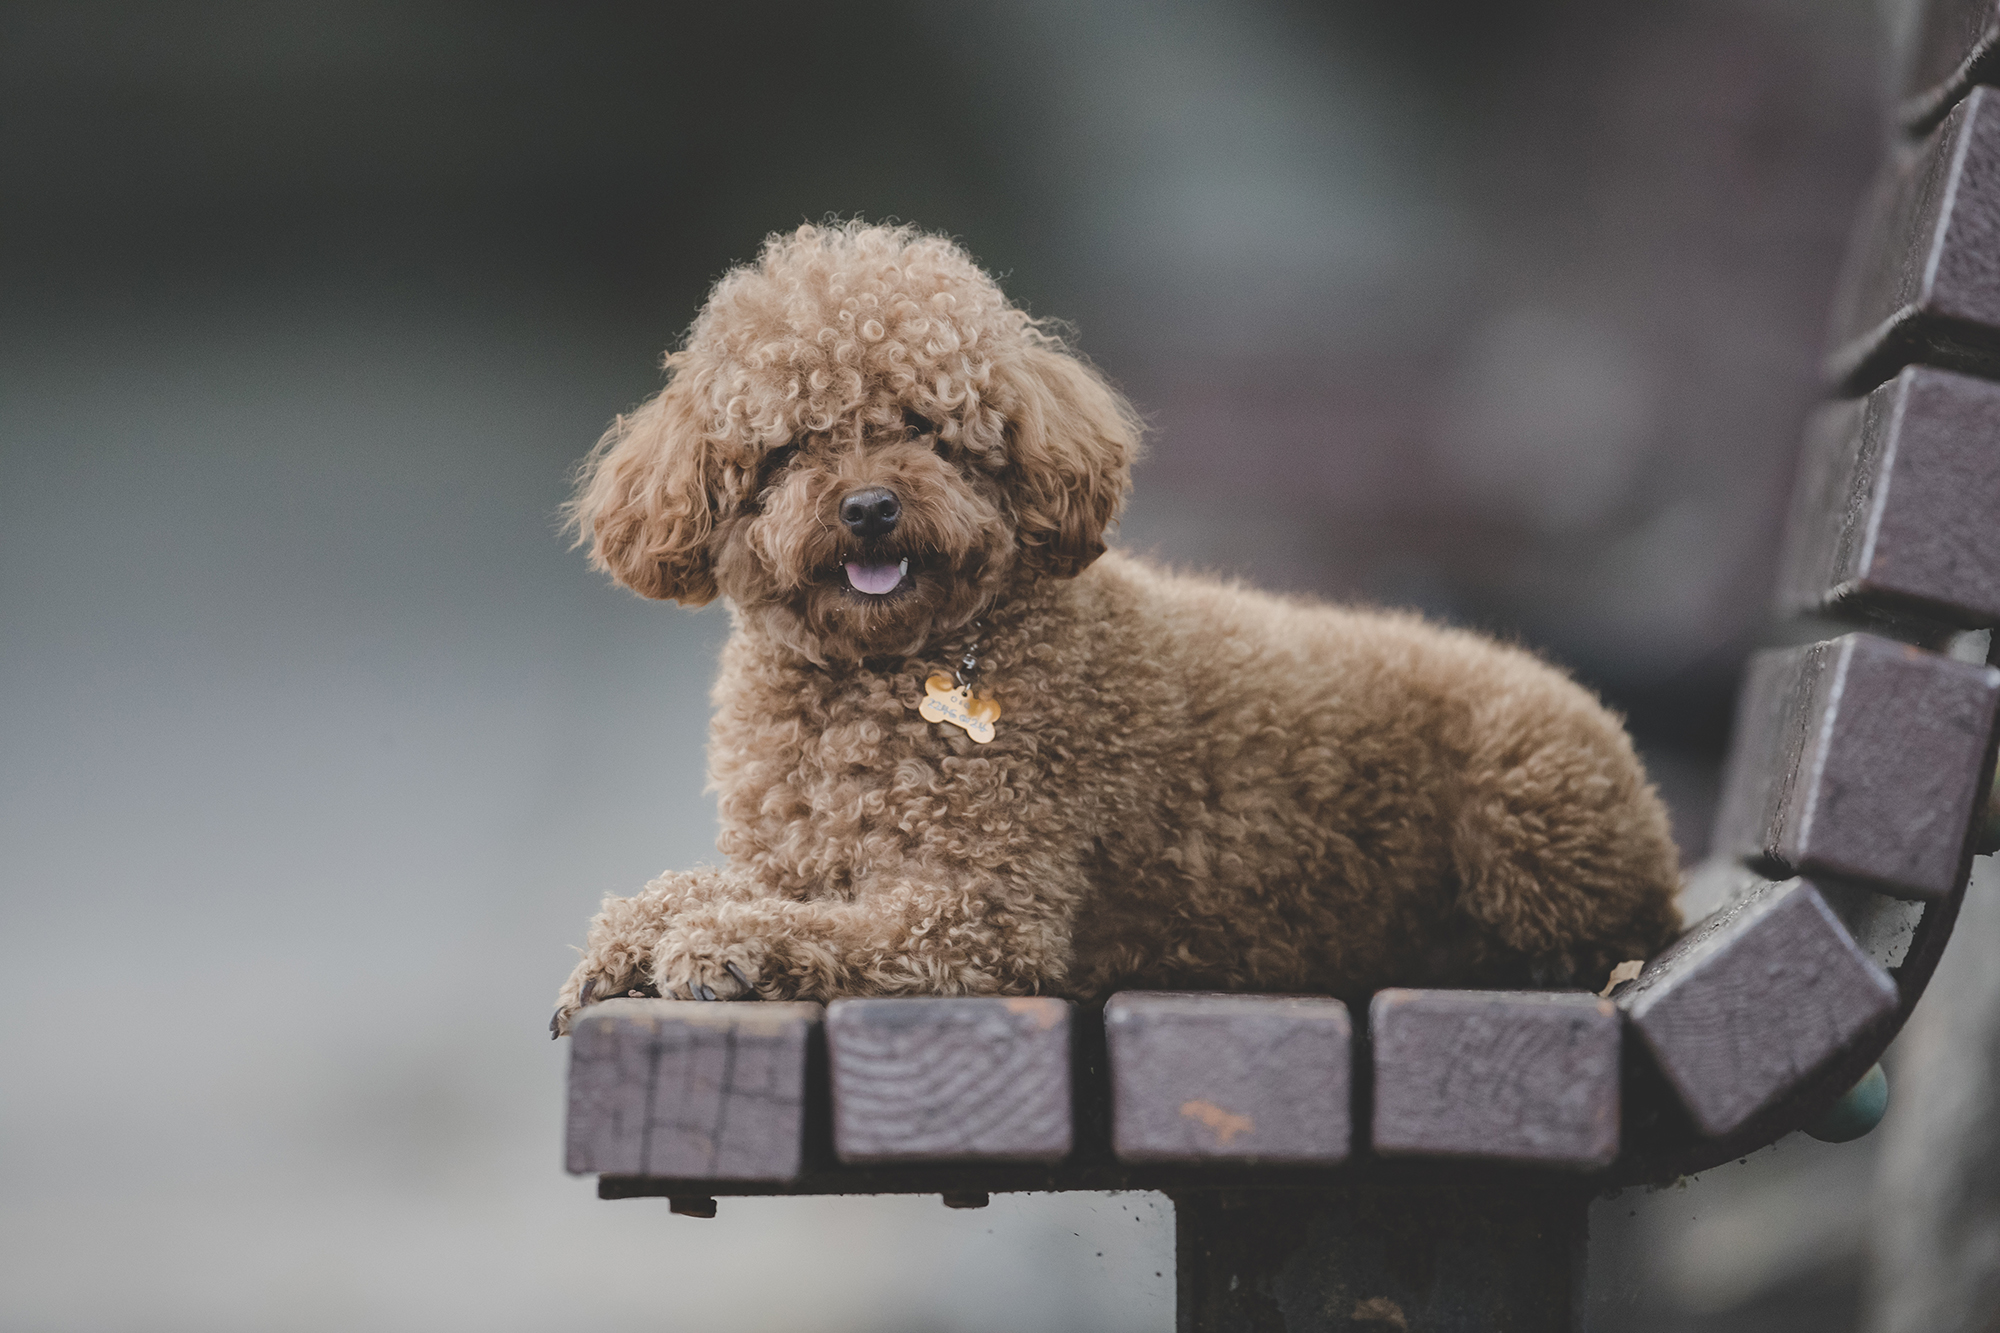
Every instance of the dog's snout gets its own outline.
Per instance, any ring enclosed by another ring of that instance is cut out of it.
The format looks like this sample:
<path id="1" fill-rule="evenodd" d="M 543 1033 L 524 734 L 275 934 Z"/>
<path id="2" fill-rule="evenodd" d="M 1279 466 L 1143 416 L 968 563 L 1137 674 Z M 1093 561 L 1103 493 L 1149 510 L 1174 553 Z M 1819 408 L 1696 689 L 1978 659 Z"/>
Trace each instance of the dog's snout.
<path id="1" fill-rule="evenodd" d="M 900 518 L 901 506 L 894 494 L 884 487 L 871 487 L 848 494 L 841 502 L 839 509 L 840 520 L 856 538 L 867 539 L 883 537 L 894 529 Z"/>

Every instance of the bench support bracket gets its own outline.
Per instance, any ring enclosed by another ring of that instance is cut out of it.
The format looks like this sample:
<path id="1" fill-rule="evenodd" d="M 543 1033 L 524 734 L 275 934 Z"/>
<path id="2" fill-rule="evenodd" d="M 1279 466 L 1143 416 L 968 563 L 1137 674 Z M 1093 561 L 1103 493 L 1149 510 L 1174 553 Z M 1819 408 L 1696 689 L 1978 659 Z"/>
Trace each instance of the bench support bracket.
<path id="1" fill-rule="evenodd" d="M 1587 1192 L 1524 1185 L 1380 1189 L 1360 1185 L 1337 1189 L 1221 1189 L 1175 1191 L 1179 1333 L 1300 1333 L 1304 1330 L 1431 1333 L 1570 1333 L 1581 1326 Z"/>

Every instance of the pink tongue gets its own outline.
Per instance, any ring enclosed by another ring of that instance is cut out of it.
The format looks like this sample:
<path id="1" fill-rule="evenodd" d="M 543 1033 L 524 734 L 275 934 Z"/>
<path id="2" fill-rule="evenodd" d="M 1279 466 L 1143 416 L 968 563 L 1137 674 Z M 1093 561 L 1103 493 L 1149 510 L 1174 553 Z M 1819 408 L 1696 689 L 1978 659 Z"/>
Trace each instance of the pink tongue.
<path id="1" fill-rule="evenodd" d="M 879 595 L 891 592 L 900 584 L 902 577 L 900 562 L 883 564 L 865 564 L 858 562 L 847 562 L 846 570 L 850 584 L 853 588 L 864 593 Z"/>

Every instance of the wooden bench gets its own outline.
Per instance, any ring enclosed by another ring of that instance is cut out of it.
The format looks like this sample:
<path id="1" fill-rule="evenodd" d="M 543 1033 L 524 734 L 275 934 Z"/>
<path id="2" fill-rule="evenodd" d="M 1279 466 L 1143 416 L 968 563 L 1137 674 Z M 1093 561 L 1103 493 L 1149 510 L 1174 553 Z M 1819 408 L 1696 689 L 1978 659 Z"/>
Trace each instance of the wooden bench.
<path id="1" fill-rule="evenodd" d="M 1687 876 L 1684 937 L 1608 1000 L 1584 993 L 1389 990 L 1357 1009 L 1327 997 L 1123 993 L 1094 1008 L 1051 999 L 910 999 L 733 1005 L 621 998 L 588 1008 L 574 1024 L 567 1169 L 598 1176 L 601 1198 L 667 1197 L 674 1212 L 712 1216 L 719 1196 L 911 1192 L 974 1208 L 998 1190 L 1163 1190 L 1175 1203 L 1182 1330 L 1371 1326 L 1424 1330 L 1572 1328 L 1588 1198 L 1610 1186 L 1668 1179 L 1734 1159 L 1820 1117 L 1871 1068 L 1922 992 L 1945 944 L 1989 813 L 2000 680 L 1974 635 L 2000 624 L 2000 90 L 2000 2 L 1925 7 L 1896 112 L 1911 137 L 1893 151 L 1863 213 L 1838 300 L 1827 375 L 1835 400 L 1808 427 L 1777 600 L 1792 645 L 1755 656 L 1744 679 L 1710 862 Z"/>

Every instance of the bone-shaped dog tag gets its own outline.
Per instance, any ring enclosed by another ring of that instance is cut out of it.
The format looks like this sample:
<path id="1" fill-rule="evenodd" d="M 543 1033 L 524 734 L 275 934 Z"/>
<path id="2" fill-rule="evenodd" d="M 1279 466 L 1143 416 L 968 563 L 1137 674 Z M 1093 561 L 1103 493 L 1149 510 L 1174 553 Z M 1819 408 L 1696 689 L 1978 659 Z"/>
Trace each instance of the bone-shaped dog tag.
<path id="1" fill-rule="evenodd" d="M 926 697 L 919 706 L 920 717 L 929 722 L 947 722 L 964 730 L 975 742 L 983 744 L 991 741 L 995 733 L 993 724 L 1001 715 L 1001 707 L 994 699 L 972 699 L 969 686 L 953 686 L 951 679 L 943 675 L 933 675 L 925 681 Z"/>

